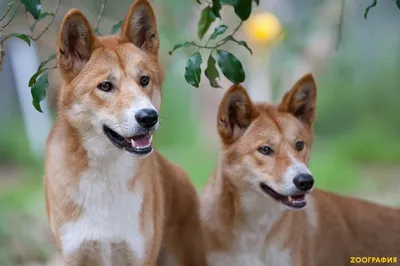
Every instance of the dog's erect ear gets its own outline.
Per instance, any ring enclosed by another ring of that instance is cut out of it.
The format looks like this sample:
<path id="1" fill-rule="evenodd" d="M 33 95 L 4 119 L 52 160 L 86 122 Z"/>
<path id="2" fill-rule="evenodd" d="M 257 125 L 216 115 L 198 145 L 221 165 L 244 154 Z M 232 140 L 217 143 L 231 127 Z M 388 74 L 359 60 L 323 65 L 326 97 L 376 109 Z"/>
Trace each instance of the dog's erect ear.
<path id="1" fill-rule="evenodd" d="M 285 94 L 279 108 L 280 111 L 287 112 L 292 114 L 308 126 L 312 126 L 315 120 L 316 116 L 316 84 L 313 75 L 309 73 L 305 75 L 294 85 L 290 91 Z"/>
<path id="2" fill-rule="evenodd" d="M 77 75 L 82 69 L 85 64 L 89 59 L 93 50 L 94 43 L 96 42 L 96 38 L 86 17 L 77 9 L 72 8 L 65 16 L 62 22 L 58 36 L 57 51 L 57 63 L 64 78 L 71 79 Z"/>
<path id="3" fill-rule="evenodd" d="M 222 140 L 226 144 L 232 143 L 237 140 L 245 131 L 254 119 L 258 116 L 258 112 L 245 89 L 239 85 L 234 85 L 226 92 L 219 106 L 218 115 L 217 125 L 219 134 Z"/>
<path id="4" fill-rule="evenodd" d="M 141 49 L 149 53 L 156 54 L 158 53 L 159 45 L 159 39 L 155 15 L 150 3 L 146 0 L 135 0 L 131 6 L 127 14 L 121 29 L 120 39 L 125 42 L 130 42 L 132 43 Z"/>

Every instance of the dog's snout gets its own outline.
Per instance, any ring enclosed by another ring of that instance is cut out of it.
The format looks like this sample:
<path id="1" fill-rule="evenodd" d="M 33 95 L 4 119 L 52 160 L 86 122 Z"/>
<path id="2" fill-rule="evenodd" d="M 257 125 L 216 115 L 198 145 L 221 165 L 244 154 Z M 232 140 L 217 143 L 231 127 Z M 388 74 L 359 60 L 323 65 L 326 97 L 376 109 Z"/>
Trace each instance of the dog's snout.
<path id="1" fill-rule="evenodd" d="M 310 190 L 313 186 L 314 184 L 314 180 L 312 175 L 308 174 L 298 174 L 293 180 L 293 181 L 295 185 L 299 190 L 306 191 Z"/>
<path id="2" fill-rule="evenodd" d="M 156 110 L 152 109 L 142 109 L 138 111 L 135 116 L 136 120 L 142 127 L 146 128 L 150 128 L 154 126 L 157 123 L 158 119 L 158 114 Z"/>

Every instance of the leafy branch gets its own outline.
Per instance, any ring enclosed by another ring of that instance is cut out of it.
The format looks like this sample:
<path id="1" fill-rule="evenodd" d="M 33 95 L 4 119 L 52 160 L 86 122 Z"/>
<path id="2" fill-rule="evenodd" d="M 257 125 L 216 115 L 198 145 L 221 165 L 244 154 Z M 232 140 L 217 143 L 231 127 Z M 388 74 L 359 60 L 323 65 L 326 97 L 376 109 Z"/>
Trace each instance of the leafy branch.
<path id="1" fill-rule="evenodd" d="M 57 0 L 57 5 L 54 13 L 46 13 L 48 12 L 41 13 L 36 21 L 38 21 L 48 16 L 49 16 L 53 17 L 51 19 L 45 28 L 37 37 L 33 37 L 33 35 L 32 35 L 31 39 L 35 41 L 41 38 L 50 27 L 54 21 L 55 17 L 57 14 L 59 10 L 61 4 L 61 0 Z M 33 30 L 32 33 L 33 34 Z"/>
<path id="2" fill-rule="evenodd" d="M 207 66 L 204 72 L 209 81 L 210 85 L 215 88 L 220 88 L 218 81 L 220 75 L 216 65 L 217 64 L 224 76 L 230 81 L 235 84 L 242 83 L 245 79 L 245 73 L 242 65 L 239 59 L 229 52 L 220 48 L 229 42 L 233 42 L 246 48 L 252 55 L 252 51 L 245 41 L 240 41 L 235 38 L 235 35 L 246 20 L 250 17 L 252 10 L 252 2 L 254 1 L 258 5 L 260 1 L 254 0 L 214 0 L 207 2 L 201 13 L 197 31 L 199 41 L 201 41 L 209 29 L 212 24 L 217 18 L 222 19 L 220 12 L 223 5 L 233 6 L 235 14 L 239 17 L 241 21 L 235 29 L 228 35 L 221 39 L 229 27 L 223 24 L 216 27 L 208 39 L 205 45 L 200 44 L 194 41 L 188 41 L 176 44 L 169 53 L 171 56 L 177 49 L 197 46 L 198 50 L 203 49 L 211 50 L 208 57 Z M 199 51 L 197 51 L 189 57 L 185 67 L 185 80 L 194 87 L 198 88 L 201 80 L 201 75 L 202 71 L 201 67 L 203 60 Z M 196 0 L 197 3 L 202 4 L 201 0 Z M 217 56 L 215 61 L 214 52 Z M 215 44 L 212 45 L 208 44 L 211 42 Z"/>
<path id="3" fill-rule="evenodd" d="M 17 37 L 24 41 L 30 46 L 31 44 L 31 40 L 36 41 L 40 39 L 49 29 L 53 23 L 61 5 L 61 0 L 57 0 L 56 8 L 54 12 L 44 12 L 41 8 L 41 0 L 16 0 L 9 3 L 9 8 L 3 16 L 4 19 L 13 5 L 15 1 L 17 5 L 13 13 L 8 21 L 0 30 L 2 37 L 0 40 L 0 47 L 2 50 L 0 61 L 0 65 L 2 64 L 4 54 L 5 56 L 4 42 L 13 37 Z M 55 66 L 50 68 L 43 68 L 49 62 L 55 60 L 55 55 L 51 55 L 48 59 L 42 62 L 38 68 L 36 73 L 34 73 L 29 82 L 29 86 L 31 89 L 31 93 L 33 97 L 33 104 L 36 109 L 41 112 L 40 102 L 45 98 L 46 92 L 48 85 L 48 71 L 56 68 Z M 25 8 L 25 12 L 29 13 L 35 21 L 30 28 L 30 34 L 14 33 L 4 33 L 4 29 L 11 23 L 19 9 L 21 2 Z M 34 34 L 35 28 L 39 21 L 40 21 L 48 17 L 52 17 L 47 24 L 39 33 L 35 38 Z"/>
<path id="4" fill-rule="evenodd" d="M 38 40 L 47 32 L 54 22 L 59 10 L 62 0 L 58 0 L 54 12 L 44 12 L 41 7 L 41 0 L 10 0 L 7 9 L 0 19 L 0 23 L 4 21 L 8 17 L 8 19 L 0 29 L 0 72 L 5 52 L 4 43 L 9 39 L 15 37 L 25 41 L 30 47 L 31 43 L 31 40 L 36 41 Z M 30 79 L 28 85 L 31 89 L 32 99 L 32 104 L 38 111 L 42 112 L 40 102 L 46 98 L 46 90 L 49 84 L 48 81 L 48 72 L 57 68 L 56 64 L 50 67 L 47 66 L 56 59 L 56 54 L 51 54 L 46 60 L 42 61 L 36 71 Z M 16 33 L 5 33 L 4 31 L 9 24 L 11 23 L 19 9 L 21 4 L 25 7 L 25 12 L 30 14 L 34 20 L 34 23 L 29 27 L 30 31 L 30 34 Z M 104 13 L 105 7 L 107 0 L 103 0 L 102 2 L 100 11 L 96 21 L 95 32 L 100 35 L 99 28 L 100 22 Z M 34 33 L 37 25 L 40 21 L 51 16 L 51 18 L 47 25 L 35 37 Z M 114 25 L 111 30 L 111 34 L 116 33 L 122 25 L 122 21 L 120 21 Z"/>

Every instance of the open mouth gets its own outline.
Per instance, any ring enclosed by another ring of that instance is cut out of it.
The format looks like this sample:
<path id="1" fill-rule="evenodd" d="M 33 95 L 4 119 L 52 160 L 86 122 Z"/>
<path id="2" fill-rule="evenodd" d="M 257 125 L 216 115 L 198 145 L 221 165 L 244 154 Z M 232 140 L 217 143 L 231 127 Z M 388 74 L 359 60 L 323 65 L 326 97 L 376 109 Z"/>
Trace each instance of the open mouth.
<path id="1" fill-rule="evenodd" d="M 151 132 L 147 132 L 128 137 L 124 137 L 120 135 L 116 132 L 106 126 L 103 126 L 104 133 L 115 146 L 119 148 L 124 149 L 129 152 L 134 154 L 141 155 L 146 155 L 152 151 L 152 136 Z"/>
<path id="2" fill-rule="evenodd" d="M 285 196 L 278 193 L 264 183 L 260 183 L 260 186 L 263 191 L 277 201 L 289 207 L 299 209 L 305 207 L 307 203 L 305 198 L 307 194 L 301 194 L 289 196 Z"/>

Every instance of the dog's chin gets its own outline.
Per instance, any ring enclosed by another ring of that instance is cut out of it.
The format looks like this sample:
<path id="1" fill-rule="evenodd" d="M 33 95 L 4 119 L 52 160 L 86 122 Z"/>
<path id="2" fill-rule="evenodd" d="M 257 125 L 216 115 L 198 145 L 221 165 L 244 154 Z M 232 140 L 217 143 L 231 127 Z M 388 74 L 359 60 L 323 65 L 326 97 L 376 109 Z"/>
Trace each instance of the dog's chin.
<path id="1" fill-rule="evenodd" d="M 141 157 L 145 157 L 151 153 L 153 149 L 152 146 L 152 133 L 154 132 L 148 131 L 143 132 L 130 136 L 122 136 L 107 126 L 103 126 L 104 133 L 113 145 L 120 149 L 122 149 L 134 155 Z"/>
<path id="2" fill-rule="evenodd" d="M 280 194 L 267 185 L 261 181 L 260 186 L 261 190 L 271 198 L 276 201 L 283 205 L 285 207 L 291 210 L 300 210 L 306 207 L 307 204 L 306 197 L 309 192 L 310 191 L 302 193 L 304 194 L 284 195 Z"/>

